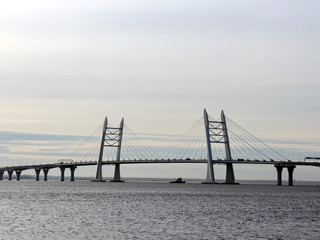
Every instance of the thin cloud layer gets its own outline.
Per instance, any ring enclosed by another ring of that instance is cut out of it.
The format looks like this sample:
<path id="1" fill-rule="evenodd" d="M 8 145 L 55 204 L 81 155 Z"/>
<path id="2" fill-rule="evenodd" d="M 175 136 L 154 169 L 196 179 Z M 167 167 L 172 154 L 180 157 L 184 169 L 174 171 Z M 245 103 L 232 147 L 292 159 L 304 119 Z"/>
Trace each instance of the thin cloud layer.
<path id="1" fill-rule="evenodd" d="M 207 0 L 193 1 L 128 1 L 96 1 L 92 4 L 87 1 L 28 1 L 15 0 L 0 3 L 0 99 L 0 131 L 0 140 L 3 145 L 6 140 L 17 145 L 30 144 L 47 145 L 51 142 L 77 142 L 81 137 L 90 135 L 91 131 L 101 124 L 105 116 L 116 122 L 123 117 L 139 132 L 169 135 L 178 135 L 190 126 L 195 119 L 200 117 L 205 106 L 213 116 L 222 109 L 245 128 L 266 139 L 274 139 L 276 144 L 283 139 L 301 142 L 301 148 L 319 137 L 320 102 L 319 61 L 320 21 L 318 1 L 234 1 L 211 1 Z M 11 132 L 30 132 L 31 135 L 20 134 Z M 166 139 L 158 140 L 160 148 Z M 311 145 L 317 145 L 319 141 L 315 140 Z"/>

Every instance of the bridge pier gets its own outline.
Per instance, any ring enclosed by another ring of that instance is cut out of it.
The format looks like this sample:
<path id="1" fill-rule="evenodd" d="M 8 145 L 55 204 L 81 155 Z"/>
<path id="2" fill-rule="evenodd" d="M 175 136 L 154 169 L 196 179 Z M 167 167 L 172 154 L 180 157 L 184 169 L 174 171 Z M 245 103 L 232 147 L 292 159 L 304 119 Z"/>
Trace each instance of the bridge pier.
<path id="1" fill-rule="evenodd" d="M 13 170 L 9 170 L 7 171 L 8 173 L 8 180 L 11 181 L 12 179 Z"/>
<path id="2" fill-rule="evenodd" d="M 277 170 L 277 185 L 280 186 L 282 185 L 282 172 L 283 168 L 287 168 L 288 172 L 288 184 L 289 186 L 293 186 L 293 173 L 294 169 L 296 166 L 292 164 L 281 163 L 279 164 L 275 164 L 275 166 Z"/>
<path id="3" fill-rule="evenodd" d="M 277 185 L 280 186 L 282 185 L 282 174 L 283 166 L 276 166 L 277 174 Z"/>
<path id="4" fill-rule="evenodd" d="M 64 177 L 65 167 L 64 166 L 60 166 L 61 176 L 60 181 L 64 181 Z"/>
<path id="5" fill-rule="evenodd" d="M 0 170 L 0 180 L 3 180 L 3 176 L 4 172 L 3 170 Z"/>
<path id="6" fill-rule="evenodd" d="M 114 179 L 109 182 L 125 182 L 121 180 L 120 171 L 120 164 L 118 163 L 116 164 L 115 165 Z"/>
<path id="7" fill-rule="evenodd" d="M 43 168 L 44 176 L 44 181 L 47 181 L 47 178 L 49 169 L 45 168 Z"/>
<path id="8" fill-rule="evenodd" d="M 20 181 L 21 172 L 23 171 L 19 170 L 15 170 L 16 176 L 16 180 L 19 181 Z"/>
<path id="9" fill-rule="evenodd" d="M 76 167 L 77 166 L 70 166 L 70 168 L 71 176 L 70 181 L 74 181 L 74 174 Z"/>
<path id="10" fill-rule="evenodd" d="M 293 174 L 294 168 L 297 166 L 291 165 L 293 166 L 289 166 L 287 167 L 288 171 L 288 184 L 289 186 L 293 186 Z"/>
<path id="11" fill-rule="evenodd" d="M 234 174 L 233 167 L 232 163 L 227 163 L 226 166 L 226 178 L 225 183 L 228 184 L 235 184 L 235 179 Z"/>
<path id="12" fill-rule="evenodd" d="M 39 181 L 40 177 L 40 173 L 41 169 L 35 169 L 36 175 L 36 181 Z"/>

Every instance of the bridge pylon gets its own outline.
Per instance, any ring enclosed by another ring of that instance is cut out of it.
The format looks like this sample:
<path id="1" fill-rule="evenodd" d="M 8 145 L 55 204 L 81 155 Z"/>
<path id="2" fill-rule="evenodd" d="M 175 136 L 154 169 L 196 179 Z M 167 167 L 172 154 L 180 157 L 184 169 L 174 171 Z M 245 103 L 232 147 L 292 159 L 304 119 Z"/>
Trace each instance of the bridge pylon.
<path id="1" fill-rule="evenodd" d="M 96 178 L 91 181 L 96 182 L 105 182 L 102 177 L 102 165 L 104 152 L 104 148 L 107 147 L 116 147 L 117 149 L 116 161 L 120 160 L 121 151 L 122 137 L 123 133 L 124 119 L 122 118 L 120 125 L 118 128 L 116 128 L 108 126 L 108 121 L 107 117 L 105 117 L 102 134 L 101 143 L 100 147 L 99 158 L 97 162 L 97 165 Z M 116 182 L 123 182 L 121 181 L 120 172 L 120 164 L 116 162 L 114 177 L 113 181 Z"/>
<path id="2" fill-rule="evenodd" d="M 234 184 L 235 182 L 233 167 L 232 163 L 226 162 L 232 160 L 230 145 L 227 127 L 225 116 L 223 109 L 221 112 L 221 121 L 214 121 L 210 120 L 208 115 L 206 109 L 204 109 L 204 119 L 206 136 L 207 144 L 207 174 L 206 183 L 215 183 L 214 171 L 212 155 L 212 151 L 211 144 L 224 144 L 225 146 L 226 171 L 226 176 L 225 183 L 230 184 Z"/>

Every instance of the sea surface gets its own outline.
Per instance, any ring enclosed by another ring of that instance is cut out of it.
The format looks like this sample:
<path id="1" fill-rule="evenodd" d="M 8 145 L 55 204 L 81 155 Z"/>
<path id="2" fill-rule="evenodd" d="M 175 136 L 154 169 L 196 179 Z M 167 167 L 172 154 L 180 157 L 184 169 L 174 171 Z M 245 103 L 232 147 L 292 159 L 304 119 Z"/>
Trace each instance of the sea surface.
<path id="1" fill-rule="evenodd" d="M 195 183 L 173 184 L 162 182 L 93 183 L 88 181 L 64 182 L 55 181 L 39 182 L 28 180 L 23 180 L 19 182 L 3 180 L 0 184 L 0 210 L 1 214 L 0 239 L 111 239 L 255 239 L 320 239 L 320 186 L 313 185 L 305 186 L 283 186 L 244 184 L 238 185 L 231 185 L 217 184 L 211 185 Z"/>

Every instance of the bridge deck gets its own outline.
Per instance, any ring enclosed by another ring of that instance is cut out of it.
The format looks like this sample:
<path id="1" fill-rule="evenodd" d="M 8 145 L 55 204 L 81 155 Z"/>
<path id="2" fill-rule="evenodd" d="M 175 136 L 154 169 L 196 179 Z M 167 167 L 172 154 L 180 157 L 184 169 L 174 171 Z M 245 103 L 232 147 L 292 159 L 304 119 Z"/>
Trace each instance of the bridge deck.
<path id="1" fill-rule="evenodd" d="M 76 166 L 74 167 L 83 166 L 93 166 L 97 164 L 97 161 L 87 161 L 83 162 L 78 162 L 58 163 L 48 164 L 28 165 L 12 166 L 4 167 L 0 167 L 0 171 L 16 170 L 39 169 L 49 169 L 61 167 L 67 167 Z M 103 161 L 102 163 L 103 165 L 118 164 L 146 164 L 179 163 L 207 163 L 207 159 L 155 159 L 153 160 L 123 160 L 117 161 L 113 160 L 109 161 Z M 301 166 L 315 166 L 320 167 L 320 162 L 312 162 L 290 161 L 271 161 L 249 160 L 229 160 L 231 161 L 223 160 L 213 160 L 213 164 L 224 164 L 228 163 L 241 164 L 265 164 L 270 165 L 270 164 L 274 165 L 279 164 Z"/>

